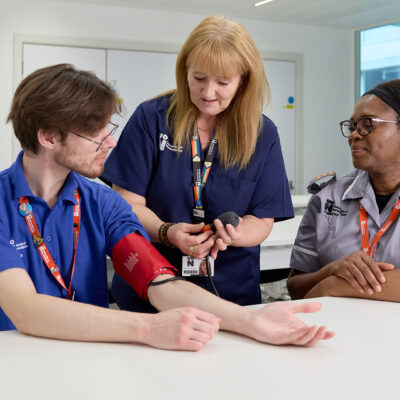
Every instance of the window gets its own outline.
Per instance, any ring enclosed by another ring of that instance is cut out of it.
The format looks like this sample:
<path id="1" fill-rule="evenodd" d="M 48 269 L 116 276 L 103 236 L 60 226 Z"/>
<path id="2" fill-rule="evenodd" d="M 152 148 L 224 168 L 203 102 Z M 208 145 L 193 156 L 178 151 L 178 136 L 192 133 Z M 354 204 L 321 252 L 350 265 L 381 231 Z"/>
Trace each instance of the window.
<path id="1" fill-rule="evenodd" d="M 358 32 L 359 46 L 359 72 L 360 74 L 359 87 L 356 93 L 357 98 L 367 91 L 371 89 L 381 82 L 394 79 L 400 79 L 400 22 L 363 30 Z"/>

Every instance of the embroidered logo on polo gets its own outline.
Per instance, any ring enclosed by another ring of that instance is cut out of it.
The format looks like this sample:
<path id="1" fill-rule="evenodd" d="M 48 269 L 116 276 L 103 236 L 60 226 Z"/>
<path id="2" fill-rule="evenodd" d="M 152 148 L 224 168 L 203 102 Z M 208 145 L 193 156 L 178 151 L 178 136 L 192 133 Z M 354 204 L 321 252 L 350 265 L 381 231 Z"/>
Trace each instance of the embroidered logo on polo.
<path id="1" fill-rule="evenodd" d="M 324 209 L 324 213 L 328 215 L 342 216 L 346 216 L 348 212 L 348 210 L 344 210 L 338 206 L 334 204 L 334 201 L 327 199 L 325 203 Z"/>
<path id="2" fill-rule="evenodd" d="M 16 243 L 14 239 L 12 239 L 9 242 L 16 250 L 20 251 L 26 249 L 28 246 L 26 241 L 18 242 Z M 21 256 L 22 258 L 22 253 Z"/>
<path id="3" fill-rule="evenodd" d="M 164 151 L 166 149 L 176 152 L 182 152 L 183 150 L 183 146 L 175 146 L 170 143 L 169 143 L 168 139 L 169 139 L 168 135 L 164 134 L 165 133 L 160 132 L 159 137 L 159 147 L 160 151 Z"/>

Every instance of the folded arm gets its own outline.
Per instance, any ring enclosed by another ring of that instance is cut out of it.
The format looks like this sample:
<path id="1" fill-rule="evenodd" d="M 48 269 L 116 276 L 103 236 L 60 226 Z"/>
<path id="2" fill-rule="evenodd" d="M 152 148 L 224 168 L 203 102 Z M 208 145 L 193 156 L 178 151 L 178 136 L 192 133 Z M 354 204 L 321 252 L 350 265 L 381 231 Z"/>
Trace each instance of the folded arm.
<path id="1" fill-rule="evenodd" d="M 400 270 L 384 271 L 383 273 L 385 277 L 385 282 L 381 284 L 381 292 L 365 293 L 367 292 L 362 293 L 354 288 L 349 282 L 344 279 L 337 276 L 331 276 L 323 280 L 311 289 L 305 296 L 305 298 L 321 297 L 325 296 L 346 297 L 352 297 L 369 299 L 396 302 L 400 302 Z"/>
<path id="2" fill-rule="evenodd" d="M 381 292 L 382 286 L 386 280 L 383 271 L 391 271 L 395 267 L 391 264 L 376 261 L 363 251 L 359 250 L 326 265 L 317 271 L 310 273 L 305 273 L 292 269 L 287 285 L 290 293 L 293 299 L 303 298 L 312 288 L 327 278 L 332 276 L 336 276 L 345 280 L 357 291 L 361 294 L 365 294 L 370 295 Z"/>
<path id="3" fill-rule="evenodd" d="M 328 268 L 323 268 L 315 272 L 309 273 L 304 273 L 298 270 L 292 269 L 288 278 L 287 283 L 288 292 L 293 300 L 301 299 L 315 286 L 323 280 L 331 275 Z"/>

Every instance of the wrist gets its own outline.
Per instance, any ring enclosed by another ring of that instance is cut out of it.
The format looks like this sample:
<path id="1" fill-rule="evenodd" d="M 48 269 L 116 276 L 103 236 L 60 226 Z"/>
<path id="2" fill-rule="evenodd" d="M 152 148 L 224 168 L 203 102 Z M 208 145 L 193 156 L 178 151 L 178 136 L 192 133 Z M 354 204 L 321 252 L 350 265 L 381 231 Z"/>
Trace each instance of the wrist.
<path id="1" fill-rule="evenodd" d="M 221 321 L 221 329 L 233 332 L 247 336 L 251 336 L 252 327 L 257 311 L 243 307 L 237 306 L 236 303 L 229 313 L 227 308 L 225 311 L 225 314 Z"/>
<path id="2" fill-rule="evenodd" d="M 158 235 L 160 243 L 166 246 L 171 248 L 175 248 L 176 246 L 172 243 L 171 242 L 168 237 L 168 231 L 171 226 L 175 225 L 175 223 L 174 223 L 168 222 L 170 223 L 165 223 L 161 224 L 159 228 Z"/>
<path id="3" fill-rule="evenodd" d="M 330 276 L 324 279 L 312 288 L 307 294 L 305 298 L 322 297 L 330 296 L 334 296 L 335 285 L 336 279 L 338 277 L 332 276 Z"/>
<path id="4" fill-rule="evenodd" d="M 138 334 L 140 339 L 140 343 L 142 343 L 153 347 L 157 344 L 156 342 L 157 340 L 155 336 L 155 331 L 157 323 L 157 316 L 160 314 L 144 314 L 146 313 L 140 315 L 141 319 L 138 330 Z"/>
<path id="5" fill-rule="evenodd" d="M 151 319 L 148 317 L 153 314 L 138 313 L 134 313 L 127 311 L 122 311 L 121 309 L 120 313 L 125 316 L 127 323 L 127 337 L 126 341 L 132 343 L 140 343 L 149 345 L 149 337 L 151 333 Z"/>
<path id="6" fill-rule="evenodd" d="M 322 274 L 321 278 L 322 278 L 321 280 L 328 278 L 328 277 L 336 275 L 336 262 L 334 261 L 328 264 L 320 270 Z"/>

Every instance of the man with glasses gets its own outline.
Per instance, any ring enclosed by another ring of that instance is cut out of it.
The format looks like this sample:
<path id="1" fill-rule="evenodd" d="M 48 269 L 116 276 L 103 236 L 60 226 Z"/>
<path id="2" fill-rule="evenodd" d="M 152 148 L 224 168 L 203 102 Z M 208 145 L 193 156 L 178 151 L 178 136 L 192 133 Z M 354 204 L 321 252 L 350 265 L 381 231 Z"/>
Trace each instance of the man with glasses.
<path id="1" fill-rule="evenodd" d="M 319 185 L 314 179 L 308 188 L 314 195 L 310 201 L 300 226 L 292 252 L 291 263 L 292 270 L 288 280 L 288 288 L 292 298 L 317 297 L 329 295 L 336 296 L 365 297 L 379 300 L 400 301 L 400 245 L 400 225 L 398 216 L 400 212 L 400 80 L 393 80 L 379 85 L 362 96 L 358 102 L 350 119 L 340 122 L 341 133 L 348 139 L 353 163 L 356 170 L 340 178 L 335 177 Z"/>
<path id="2" fill-rule="evenodd" d="M 314 312 L 320 307 L 317 303 L 299 304 L 284 303 L 268 306 L 260 310 L 249 310 L 222 300 L 198 287 L 175 276 L 175 269 L 150 244 L 146 233 L 129 206 L 122 197 L 109 188 L 86 179 L 82 175 L 91 178 L 101 175 L 108 152 L 117 144 L 113 136 L 117 126 L 110 121 L 111 116 L 119 110 L 119 100 L 114 90 L 91 73 L 77 70 L 72 65 L 60 64 L 36 71 L 24 79 L 16 90 L 8 118 L 23 149 L 12 166 L 0 174 L 0 252 L 0 330 L 16 329 L 31 335 L 69 340 L 120 342 L 138 342 L 161 348 L 189 350 L 200 350 L 214 335 L 220 327 L 246 335 L 261 341 L 277 344 L 288 343 L 300 345 L 310 345 L 334 335 L 323 327 L 310 327 L 295 317 L 295 312 Z M 141 314 L 108 309 L 108 293 L 106 267 L 106 254 L 112 256 L 115 269 L 144 299 L 148 299 L 161 312 L 157 314 Z"/>

